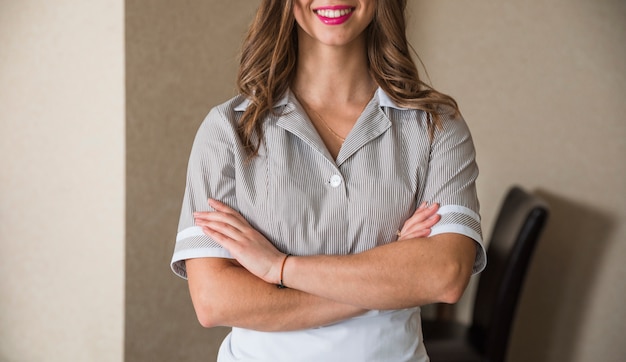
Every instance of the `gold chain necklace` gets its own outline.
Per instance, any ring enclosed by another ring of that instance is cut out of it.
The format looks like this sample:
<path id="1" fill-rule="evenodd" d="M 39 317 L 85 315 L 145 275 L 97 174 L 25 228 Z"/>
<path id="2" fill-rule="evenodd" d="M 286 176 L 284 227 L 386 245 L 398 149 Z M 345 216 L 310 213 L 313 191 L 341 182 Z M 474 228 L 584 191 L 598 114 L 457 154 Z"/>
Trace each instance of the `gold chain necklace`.
<path id="1" fill-rule="evenodd" d="M 332 135 L 339 139 L 342 143 L 345 141 L 345 137 L 340 136 L 340 135 L 333 130 L 319 113 L 310 107 L 298 94 L 294 92 L 294 93 L 296 97 L 304 107 L 307 112 L 311 111 L 312 112 L 319 118 L 327 129 L 329 131 L 333 134 Z M 373 94 L 372 93 L 372 97 L 370 97 L 365 105 L 366 108 L 369 101 L 373 96 Z M 375 88 L 373 93 L 374 93 L 376 92 L 376 88 Z"/>
<path id="2" fill-rule="evenodd" d="M 305 110 L 313 112 L 322 122 L 327 129 L 337 138 L 342 142 L 344 142 L 346 138 L 341 136 L 333 130 L 319 113 L 308 106 L 304 101 L 300 100 L 305 109 Z"/>

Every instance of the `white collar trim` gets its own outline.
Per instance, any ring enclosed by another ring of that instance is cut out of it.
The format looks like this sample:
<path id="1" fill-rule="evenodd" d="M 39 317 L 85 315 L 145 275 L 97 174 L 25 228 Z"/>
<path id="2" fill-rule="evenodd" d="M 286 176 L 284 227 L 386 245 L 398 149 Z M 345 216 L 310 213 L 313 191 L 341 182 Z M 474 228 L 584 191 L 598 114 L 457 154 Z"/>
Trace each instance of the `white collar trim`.
<path id="1" fill-rule="evenodd" d="M 401 107 L 396 104 L 383 90 L 379 87 L 376 92 L 376 93 L 378 97 L 379 104 L 381 107 L 385 107 L 394 108 L 400 110 L 408 110 L 408 108 Z"/>
<path id="2" fill-rule="evenodd" d="M 281 107 L 282 106 L 286 106 L 289 102 L 289 91 L 287 91 L 282 97 L 279 101 L 274 104 L 273 108 Z M 245 111 L 250 103 L 250 100 L 247 98 L 240 103 L 236 106 L 234 107 L 234 111 Z"/>

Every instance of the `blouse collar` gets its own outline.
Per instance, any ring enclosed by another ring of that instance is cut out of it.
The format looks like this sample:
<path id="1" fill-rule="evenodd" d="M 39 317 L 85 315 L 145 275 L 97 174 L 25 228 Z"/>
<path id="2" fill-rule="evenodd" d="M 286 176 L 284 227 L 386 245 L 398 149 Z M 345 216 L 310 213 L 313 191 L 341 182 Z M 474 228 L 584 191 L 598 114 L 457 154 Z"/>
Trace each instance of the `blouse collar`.
<path id="1" fill-rule="evenodd" d="M 377 95 L 379 105 L 382 107 L 394 108 L 400 110 L 406 110 L 409 108 L 400 107 L 388 96 L 386 92 L 379 87 L 376 92 L 376 97 Z M 289 90 L 283 94 L 280 100 L 279 100 L 274 104 L 273 108 L 279 108 L 277 107 L 287 106 L 290 102 L 290 97 L 294 94 Z M 250 103 L 250 101 L 247 97 L 234 108 L 235 111 L 245 111 Z"/>

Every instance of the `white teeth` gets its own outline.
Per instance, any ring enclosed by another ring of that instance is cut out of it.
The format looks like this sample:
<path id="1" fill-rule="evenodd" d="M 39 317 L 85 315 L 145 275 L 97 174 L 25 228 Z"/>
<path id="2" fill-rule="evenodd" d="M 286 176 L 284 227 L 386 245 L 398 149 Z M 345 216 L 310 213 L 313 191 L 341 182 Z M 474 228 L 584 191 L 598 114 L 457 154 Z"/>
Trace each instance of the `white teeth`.
<path id="1" fill-rule="evenodd" d="M 323 17 L 328 18 L 337 18 L 345 15 L 352 12 L 352 9 L 330 10 L 332 9 L 321 9 L 316 11 L 317 14 Z"/>

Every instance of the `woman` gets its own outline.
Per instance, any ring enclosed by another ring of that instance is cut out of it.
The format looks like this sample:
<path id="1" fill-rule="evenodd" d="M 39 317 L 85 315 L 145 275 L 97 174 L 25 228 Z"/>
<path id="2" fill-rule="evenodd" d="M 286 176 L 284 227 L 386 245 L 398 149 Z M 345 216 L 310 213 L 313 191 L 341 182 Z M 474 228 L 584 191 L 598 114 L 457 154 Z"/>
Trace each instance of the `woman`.
<path id="1" fill-rule="evenodd" d="M 435 302 L 455 303 L 461 296 L 471 275 L 484 268 L 485 258 L 474 182 L 478 174 L 470 135 L 453 99 L 420 82 L 405 36 L 405 0 L 268 0 L 262 1 L 244 44 L 238 81 L 241 95 L 213 109 L 198 131 L 189 162 L 187 183 L 172 267 L 181 277 L 187 277 L 194 307 L 201 325 L 234 327 L 220 348 L 218 361 L 428 361 L 421 339 L 419 306 Z"/>

